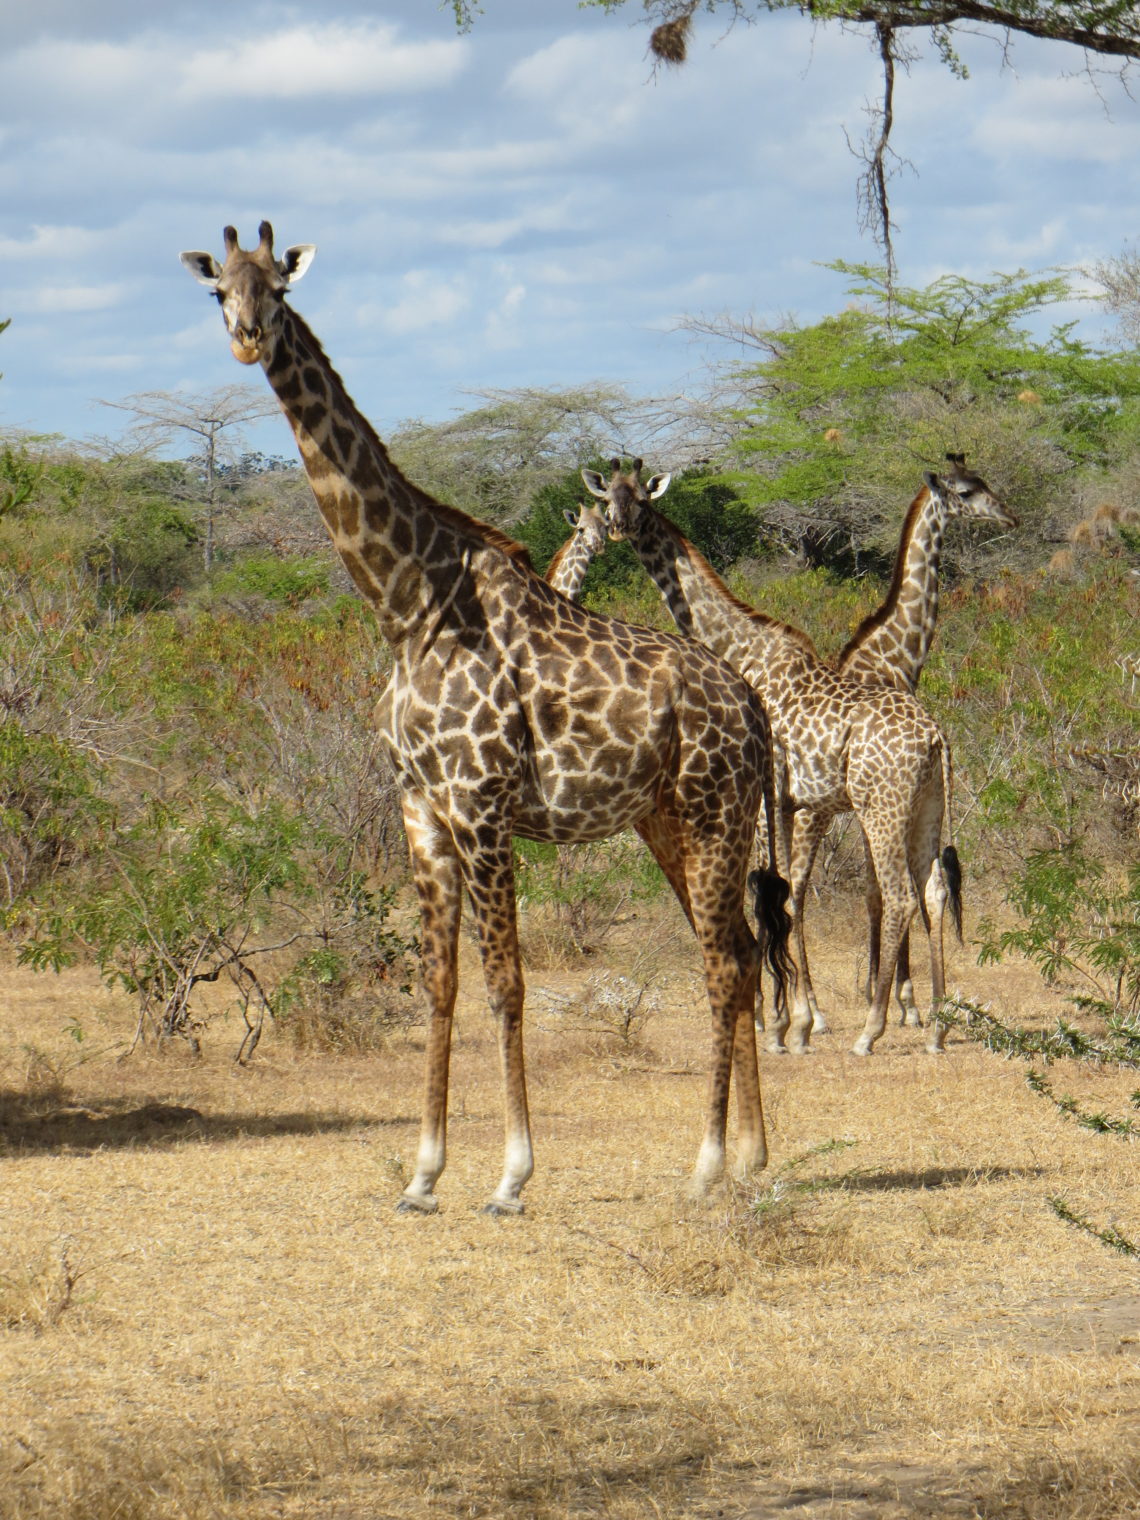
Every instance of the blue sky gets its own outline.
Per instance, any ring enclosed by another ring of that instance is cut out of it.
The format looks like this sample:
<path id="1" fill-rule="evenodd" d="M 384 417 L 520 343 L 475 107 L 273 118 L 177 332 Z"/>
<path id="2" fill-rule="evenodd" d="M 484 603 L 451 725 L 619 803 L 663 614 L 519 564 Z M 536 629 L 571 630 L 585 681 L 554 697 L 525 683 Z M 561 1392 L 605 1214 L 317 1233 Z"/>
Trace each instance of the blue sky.
<path id="1" fill-rule="evenodd" d="M 855 164 L 844 136 L 860 137 L 880 80 L 868 40 L 785 14 L 731 29 L 704 18 L 687 66 L 652 77 L 636 0 L 609 17 L 566 0 L 484 0 L 484 14 L 465 36 L 434 0 L 313 0 L 305 6 L 234 0 L 220 13 L 176 0 L 0 0 L 0 316 L 13 318 L 0 343 L 0 427 L 82 436 L 118 433 L 124 419 L 95 403 L 146 390 L 199 390 L 240 381 L 215 304 L 178 266 L 181 248 L 221 249 L 221 226 L 232 221 L 249 243 L 262 216 L 274 222 L 278 246 L 312 241 L 320 252 L 295 297 L 362 409 L 384 432 L 403 419 L 442 420 L 473 404 L 468 390 L 618 381 L 639 395 L 667 395 L 697 384 L 710 351 L 676 328 L 683 314 L 816 318 L 845 304 L 844 282 L 821 261 L 876 257 L 856 225 Z M 1140 232 L 1140 107 L 1111 79 L 1092 89 L 1076 50 L 1019 42 L 1005 71 L 995 40 L 961 39 L 972 77 L 960 82 L 932 58 L 899 79 L 895 147 L 914 164 L 893 183 L 901 277 L 915 285 L 950 271 L 967 275 L 1078 264 L 1120 253 Z M 285 424 L 275 417 L 252 440 L 267 452 L 292 452 Z M 1074 306 L 1090 340 L 1106 331 L 1094 308 Z"/>

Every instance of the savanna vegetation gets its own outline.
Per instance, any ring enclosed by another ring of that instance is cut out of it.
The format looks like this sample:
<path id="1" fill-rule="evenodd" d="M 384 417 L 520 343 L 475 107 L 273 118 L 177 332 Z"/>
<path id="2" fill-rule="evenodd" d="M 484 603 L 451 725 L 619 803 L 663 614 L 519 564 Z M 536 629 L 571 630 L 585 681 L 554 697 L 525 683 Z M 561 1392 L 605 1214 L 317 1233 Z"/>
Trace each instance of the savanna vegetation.
<path id="1" fill-rule="evenodd" d="M 370 725 L 389 656 L 334 558 L 295 464 L 242 451 L 241 428 L 261 397 L 127 398 L 141 430 L 117 448 L 9 435 L 0 450 L 0 857 L 8 991 L 0 1001 L 0 1135 L 11 1229 L 0 1255 L 0 1357 L 5 1361 L 0 1517 L 831 1515 L 1127 1516 L 1140 1508 L 1135 1281 L 1140 1243 L 1132 1140 L 1140 1123 L 1140 776 L 1134 684 L 1140 661 L 1140 368 L 1132 351 L 1100 352 L 1047 318 L 1068 287 L 1053 274 L 887 288 L 880 270 L 837 266 L 852 302 L 814 326 L 712 323 L 737 351 L 701 405 L 636 400 L 613 388 L 489 395 L 450 424 L 402 428 L 392 452 L 418 482 L 522 539 L 544 569 L 581 494 L 579 469 L 632 449 L 676 477 L 662 504 L 742 596 L 836 651 L 882 596 L 905 507 L 946 451 L 961 451 L 1021 518 L 1015 532 L 952 531 L 938 638 L 919 691 L 955 745 L 955 834 L 966 868 L 967 943 L 954 962 L 954 1034 L 941 1063 L 896 1029 L 869 1063 L 854 1063 L 842 1034 L 805 1062 L 764 1063 L 772 1170 L 703 1211 L 677 1204 L 695 1132 L 705 1041 L 697 961 L 676 906 L 636 838 L 569 850 L 519 843 L 518 872 L 539 1167 L 519 1226 L 476 1217 L 499 1147 L 497 1075 L 472 946 L 465 944 L 451 1160 L 438 1222 L 397 1221 L 390 1208 L 412 1153 L 420 1076 L 417 945 L 398 810 Z M 821 852 L 808 927 L 838 1028 L 861 1024 L 862 850 L 848 825 Z M 666 627 L 665 612 L 624 544 L 592 565 L 584 597 L 597 610 Z"/>

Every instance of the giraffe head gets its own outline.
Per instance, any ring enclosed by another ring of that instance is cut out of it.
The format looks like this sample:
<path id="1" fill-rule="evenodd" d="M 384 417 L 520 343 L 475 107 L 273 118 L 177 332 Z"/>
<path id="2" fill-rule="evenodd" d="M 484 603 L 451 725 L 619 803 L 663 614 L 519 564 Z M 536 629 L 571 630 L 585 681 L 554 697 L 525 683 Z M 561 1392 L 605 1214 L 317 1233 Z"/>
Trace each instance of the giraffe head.
<path id="1" fill-rule="evenodd" d="M 565 519 L 575 532 L 591 559 L 599 555 L 604 551 L 607 541 L 607 526 L 605 516 L 601 509 L 594 505 L 580 502 L 578 516 L 568 509 L 563 510 Z"/>
<path id="2" fill-rule="evenodd" d="M 608 483 L 599 472 L 585 469 L 580 473 L 591 494 L 606 503 L 605 517 L 610 538 L 616 541 L 629 537 L 636 529 L 644 509 L 667 490 L 671 480 L 669 473 L 655 475 L 643 484 L 640 477 L 643 461 L 635 458 L 629 471 L 623 472 L 620 459 L 610 459 L 611 477 Z"/>
<path id="3" fill-rule="evenodd" d="M 928 471 L 924 476 L 926 487 L 940 498 L 949 516 L 992 522 L 1004 527 L 1018 527 L 1018 520 L 980 477 L 967 468 L 965 455 L 961 453 L 946 453 L 948 467 L 939 477 Z"/>
<path id="4" fill-rule="evenodd" d="M 261 221 L 258 248 L 248 251 L 240 249 L 236 230 L 231 226 L 224 228 L 225 264 L 220 266 L 211 254 L 199 250 L 180 253 L 181 262 L 198 281 L 212 291 L 221 305 L 234 356 L 245 365 L 268 360 L 281 322 L 283 298 L 290 286 L 304 275 L 316 252 L 315 245 L 298 245 L 288 248 L 280 259 L 273 257 L 273 229 L 268 221 Z"/>

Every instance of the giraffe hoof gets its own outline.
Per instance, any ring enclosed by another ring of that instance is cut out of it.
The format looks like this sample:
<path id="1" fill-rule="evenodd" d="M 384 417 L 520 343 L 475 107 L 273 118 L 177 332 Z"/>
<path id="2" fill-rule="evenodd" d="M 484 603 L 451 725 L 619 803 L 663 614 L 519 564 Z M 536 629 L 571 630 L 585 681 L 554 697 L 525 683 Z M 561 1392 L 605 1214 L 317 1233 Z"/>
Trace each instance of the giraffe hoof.
<path id="1" fill-rule="evenodd" d="M 403 1194 L 395 1205 L 395 1211 L 400 1214 L 418 1215 L 429 1215 L 438 1212 L 439 1207 L 438 1200 L 432 1195 L 415 1195 Z"/>
<path id="2" fill-rule="evenodd" d="M 765 1042 L 764 1047 L 765 1053 L 773 1055 L 785 1055 L 789 1054 L 788 1047 L 780 1040 L 771 1038 Z"/>
<path id="3" fill-rule="evenodd" d="M 861 1036 L 852 1048 L 852 1053 L 857 1056 L 863 1057 L 870 1056 L 873 1052 L 873 1045 L 871 1041 L 864 1036 Z"/>
<path id="4" fill-rule="evenodd" d="M 481 1211 L 484 1215 L 492 1217 L 500 1217 L 521 1216 L 525 1211 L 523 1202 L 519 1199 L 507 1201 L 493 1199 L 485 1205 Z"/>

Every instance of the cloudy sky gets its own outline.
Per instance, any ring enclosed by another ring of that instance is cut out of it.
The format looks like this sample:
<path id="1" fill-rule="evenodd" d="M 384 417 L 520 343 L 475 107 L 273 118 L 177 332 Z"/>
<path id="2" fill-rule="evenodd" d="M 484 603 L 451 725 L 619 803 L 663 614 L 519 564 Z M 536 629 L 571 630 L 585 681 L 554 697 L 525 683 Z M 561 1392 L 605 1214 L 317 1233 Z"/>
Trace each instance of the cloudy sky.
<path id="1" fill-rule="evenodd" d="M 484 0 L 484 16 L 462 37 L 436 0 L 232 0 L 221 12 L 179 0 L 0 0 L 0 316 L 13 320 L 0 342 L 0 426 L 79 437 L 118 432 L 122 418 L 95 403 L 149 390 L 205 389 L 244 378 L 229 355 L 217 306 L 177 263 L 181 248 L 220 250 L 225 222 L 252 242 L 262 216 L 274 222 L 278 246 L 312 241 L 319 255 L 295 296 L 363 410 L 384 430 L 413 417 L 440 421 L 474 403 L 464 392 L 480 387 L 565 386 L 602 378 L 657 396 L 698 384 L 708 353 L 676 328 L 681 315 L 729 312 L 811 320 L 844 305 L 845 283 L 820 262 L 875 258 L 855 219 L 855 165 L 844 132 L 859 138 L 880 83 L 868 40 L 783 15 L 729 31 L 705 18 L 686 67 L 652 78 L 637 0 L 610 17 L 565 0 Z M 972 77 L 960 82 L 934 60 L 917 64 L 898 86 L 895 145 L 915 166 L 894 182 L 901 278 L 918 285 L 950 270 L 968 275 L 1075 264 L 1119 253 L 1140 234 L 1140 108 L 1110 79 L 1097 97 L 1074 50 L 1019 42 L 1005 71 L 994 40 L 962 39 Z M 291 453 L 285 422 L 272 418 L 252 440 L 267 453 Z M 1091 340 L 1106 331 L 1093 310 L 1079 308 Z"/>

